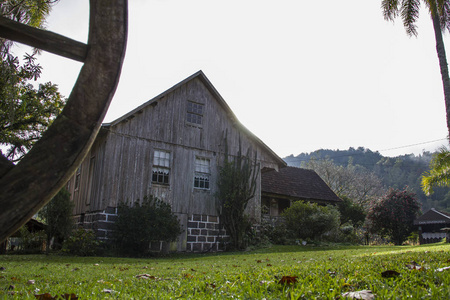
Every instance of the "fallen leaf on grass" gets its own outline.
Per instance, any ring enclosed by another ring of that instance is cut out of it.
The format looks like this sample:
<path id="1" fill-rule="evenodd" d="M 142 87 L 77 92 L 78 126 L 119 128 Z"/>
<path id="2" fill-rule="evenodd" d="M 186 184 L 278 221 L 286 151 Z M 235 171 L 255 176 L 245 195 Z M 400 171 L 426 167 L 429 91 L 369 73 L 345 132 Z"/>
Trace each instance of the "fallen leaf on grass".
<path id="1" fill-rule="evenodd" d="M 183 277 L 186 278 L 193 278 L 194 276 L 188 273 L 186 274 L 184 274 Z"/>
<path id="2" fill-rule="evenodd" d="M 41 300 L 53 300 L 55 299 L 76 300 L 79 298 L 74 294 L 73 293 L 69 294 L 68 293 L 58 296 L 52 296 L 51 294 L 47 293 L 43 294 L 36 294 L 35 297 L 36 299 Z"/>
<path id="3" fill-rule="evenodd" d="M 369 300 L 374 299 L 374 296 L 371 290 L 360 290 L 362 291 L 348 292 L 347 292 L 341 295 L 345 298 L 358 299 Z"/>
<path id="4" fill-rule="evenodd" d="M 277 283 L 286 285 L 295 284 L 297 282 L 297 278 L 299 277 L 295 276 L 283 276 L 279 281 L 279 282 Z"/>
<path id="5" fill-rule="evenodd" d="M 134 276 L 137 278 L 150 279 L 156 280 L 157 278 L 155 276 L 147 274 L 142 274 Z"/>
<path id="6" fill-rule="evenodd" d="M 412 263 L 406 265 L 406 267 L 412 270 L 425 270 L 421 267 L 423 266 L 418 265 L 415 261 L 410 262 Z"/>
<path id="7" fill-rule="evenodd" d="M 386 278 L 390 278 L 399 276 L 400 274 L 399 272 L 392 270 L 388 270 L 381 273 L 382 278 L 383 277 Z"/>
<path id="8" fill-rule="evenodd" d="M 31 285 L 35 284 L 35 280 L 28 280 L 27 284 Z"/>

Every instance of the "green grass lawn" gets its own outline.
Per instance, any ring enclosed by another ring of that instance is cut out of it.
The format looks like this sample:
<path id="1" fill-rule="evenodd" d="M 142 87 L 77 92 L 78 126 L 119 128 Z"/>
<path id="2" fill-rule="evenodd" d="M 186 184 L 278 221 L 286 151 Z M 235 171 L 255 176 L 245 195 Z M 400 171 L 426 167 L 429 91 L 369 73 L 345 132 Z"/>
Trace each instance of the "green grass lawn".
<path id="1" fill-rule="evenodd" d="M 67 294 L 73 294 L 82 299 L 253 299 L 335 299 L 348 291 L 371 290 L 377 299 L 450 299 L 450 270 L 437 270 L 450 265 L 450 244 L 435 244 L 431 246 L 409 246 L 395 247 L 391 246 L 369 247 L 364 246 L 344 247 L 332 247 L 277 246 L 250 252 L 186 255 L 175 255 L 163 258 L 137 259 L 101 257 L 90 257 L 86 258 L 50 255 L 12 255 L 0 256 L 0 299 L 36 299 L 36 295 L 48 293 L 52 296 Z M 392 277 L 383 277 L 382 273 L 387 270 L 395 271 L 400 274 Z M 281 283 L 283 276 L 293 276 L 284 278 L 287 284 Z"/>

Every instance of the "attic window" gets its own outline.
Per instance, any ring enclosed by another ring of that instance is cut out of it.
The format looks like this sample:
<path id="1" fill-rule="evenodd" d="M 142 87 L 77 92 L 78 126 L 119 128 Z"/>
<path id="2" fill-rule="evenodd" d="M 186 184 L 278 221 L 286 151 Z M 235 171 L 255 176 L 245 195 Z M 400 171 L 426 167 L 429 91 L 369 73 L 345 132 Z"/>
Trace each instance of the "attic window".
<path id="1" fill-rule="evenodd" d="M 170 164 L 170 152 L 161 150 L 156 150 L 155 149 L 154 154 L 152 173 L 152 181 L 153 183 L 169 185 Z"/>
<path id="2" fill-rule="evenodd" d="M 204 105 L 190 101 L 188 101 L 187 106 L 187 122 L 199 125 L 201 125 L 203 117 Z"/>

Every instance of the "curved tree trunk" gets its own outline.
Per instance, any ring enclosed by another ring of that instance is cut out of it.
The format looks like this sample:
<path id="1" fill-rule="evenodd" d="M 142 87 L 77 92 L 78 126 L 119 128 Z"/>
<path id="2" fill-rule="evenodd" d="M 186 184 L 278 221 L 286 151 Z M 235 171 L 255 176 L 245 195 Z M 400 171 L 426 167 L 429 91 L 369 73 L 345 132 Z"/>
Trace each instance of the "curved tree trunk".
<path id="1" fill-rule="evenodd" d="M 125 53 L 127 34 L 127 0 L 90 0 L 90 15 L 89 38 L 84 64 L 63 111 L 25 157 L 15 166 L 7 163 L 4 158 L 0 160 L 0 243 L 24 224 L 61 189 L 87 154 L 99 130 L 117 86 Z"/>
<path id="2" fill-rule="evenodd" d="M 439 62 L 444 92 L 447 125 L 449 136 L 450 138 L 450 80 L 449 76 L 448 65 L 446 57 L 445 46 L 443 40 L 441 26 L 439 18 L 435 1 L 430 1 L 431 9 L 431 15 L 435 34 L 436 46 Z"/>

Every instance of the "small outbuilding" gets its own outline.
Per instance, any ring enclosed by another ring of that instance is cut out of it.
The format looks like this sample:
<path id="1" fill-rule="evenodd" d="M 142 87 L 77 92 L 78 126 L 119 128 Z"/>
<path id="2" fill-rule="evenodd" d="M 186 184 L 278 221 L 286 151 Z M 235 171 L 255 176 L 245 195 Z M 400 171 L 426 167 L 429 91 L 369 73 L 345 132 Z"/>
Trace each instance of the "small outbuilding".
<path id="1" fill-rule="evenodd" d="M 262 201 L 262 210 L 264 215 L 272 217 L 278 217 L 286 208 L 290 207 L 292 202 L 301 200 L 320 204 L 321 205 L 335 205 L 342 201 L 321 178 L 314 170 L 292 167 L 283 167 L 278 171 L 271 169 L 261 173 Z"/>
<path id="2" fill-rule="evenodd" d="M 419 234 L 419 240 L 420 244 L 426 244 L 439 242 L 446 237 L 446 241 L 449 242 L 448 231 L 447 229 L 450 227 L 450 214 L 432 208 L 414 221 L 414 225 L 418 226 Z"/>

